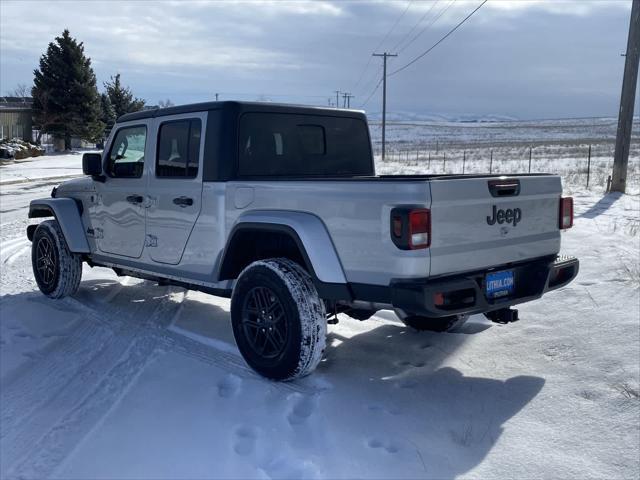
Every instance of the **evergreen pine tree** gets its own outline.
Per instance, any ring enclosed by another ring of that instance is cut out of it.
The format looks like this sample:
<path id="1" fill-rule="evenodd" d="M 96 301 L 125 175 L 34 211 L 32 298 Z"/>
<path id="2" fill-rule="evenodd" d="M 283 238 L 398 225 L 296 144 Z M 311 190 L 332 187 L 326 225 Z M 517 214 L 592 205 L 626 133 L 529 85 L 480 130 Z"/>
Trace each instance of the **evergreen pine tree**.
<path id="1" fill-rule="evenodd" d="M 78 43 L 70 34 L 67 29 L 49 45 L 46 53 L 41 56 L 38 69 L 34 70 L 34 86 L 32 90 L 34 115 L 35 122 L 40 128 L 41 133 L 50 133 L 65 140 L 65 149 L 71 149 L 71 137 L 75 136 L 88 140 L 95 140 L 103 135 L 104 125 L 100 120 L 100 98 L 96 85 L 96 78 L 91 66 L 91 60 L 84 55 L 84 47 L 82 42 Z"/>
<path id="2" fill-rule="evenodd" d="M 144 100 L 134 97 L 129 87 L 123 86 L 120 80 L 120 75 L 119 73 L 111 77 L 111 81 L 104 84 L 108 96 L 117 118 L 124 114 L 142 110 L 145 104 Z"/>
<path id="3" fill-rule="evenodd" d="M 105 135 L 107 135 L 110 130 L 113 126 L 116 120 L 116 114 L 112 104 L 109 97 L 105 92 L 100 95 L 101 111 L 101 115 L 100 120 L 104 123 L 106 128 Z"/>

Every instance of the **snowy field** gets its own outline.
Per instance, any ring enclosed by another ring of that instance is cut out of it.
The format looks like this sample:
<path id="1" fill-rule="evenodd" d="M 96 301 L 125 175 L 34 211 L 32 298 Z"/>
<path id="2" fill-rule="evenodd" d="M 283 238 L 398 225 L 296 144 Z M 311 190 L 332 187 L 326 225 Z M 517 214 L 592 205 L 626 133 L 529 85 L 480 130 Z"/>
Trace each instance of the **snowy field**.
<path id="1" fill-rule="evenodd" d="M 30 245 L 25 236 L 28 201 L 47 196 L 60 177 L 79 174 L 81 154 L 51 157 L 0 166 L 0 477 L 85 479 L 270 478 L 638 478 L 640 470 L 640 196 L 603 194 L 600 187 L 588 191 L 577 184 L 565 186 L 576 202 L 576 226 L 563 235 L 563 253 L 581 257 L 580 276 L 568 287 L 520 308 L 520 322 L 500 326 L 475 315 L 459 332 L 446 334 L 418 333 L 404 327 L 391 312 L 382 312 L 364 323 L 341 316 L 339 325 L 329 325 L 328 347 L 319 369 L 310 377 L 288 384 L 268 382 L 249 371 L 236 350 L 230 326 L 228 300 L 126 277 L 118 278 L 109 270 L 85 267 L 80 290 L 76 297 L 54 302 L 39 293 L 31 274 Z M 414 171 L 420 167 L 400 162 L 378 165 L 381 171 Z"/>
<path id="2" fill-rule="evenodd" d="M 371 132 L 379 173 L 390 174 L 398 172 L 443 174 L 478 173 L 554 173 L 562 176 L 566 186 L 589 188 L 596 191 L 605 191 L 608 177 L 612 171 L 617 118 L 594 118 L 555 120 L 484 122 L 454 122 L 436 121 L 392 122 L 386 127 L 387 153 L 385 162 L 381 163 L 381 125 L 376 123 L 371 123 Z M 628 173 L 629 193 L 640 194 L 640 118 L 636 117 L 634 121 Z"/>

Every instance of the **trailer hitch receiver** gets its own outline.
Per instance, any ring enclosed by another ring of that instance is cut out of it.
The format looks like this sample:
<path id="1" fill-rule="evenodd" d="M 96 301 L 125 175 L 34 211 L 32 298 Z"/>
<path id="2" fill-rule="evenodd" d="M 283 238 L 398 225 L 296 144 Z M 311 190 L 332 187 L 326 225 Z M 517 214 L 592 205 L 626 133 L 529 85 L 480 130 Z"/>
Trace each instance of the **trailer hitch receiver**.
<path id="1" fill-rule="evenodd" d="M 485 313 L 486 317 L 493 322 L 497 323 L 504 324 L 515 322 L 519 320 L 518 315 L 518 309 L 503 308 L 498 310 L 492 311 Z"/>

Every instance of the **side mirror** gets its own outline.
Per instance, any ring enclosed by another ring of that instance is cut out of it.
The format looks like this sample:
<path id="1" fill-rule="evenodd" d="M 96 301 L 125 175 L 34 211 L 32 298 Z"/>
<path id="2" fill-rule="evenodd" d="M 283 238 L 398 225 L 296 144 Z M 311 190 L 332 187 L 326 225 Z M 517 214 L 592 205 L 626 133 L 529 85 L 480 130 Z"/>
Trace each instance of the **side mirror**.
<path id="1" fill-rule="evenodd" d="M 85 153 L 83 155 L 82 162 L 83 172 L 85 175 L 89 175 L 95 178 L 98 177 L 102 177 L 102 158 L 101 154 L 97 153 Z"/>

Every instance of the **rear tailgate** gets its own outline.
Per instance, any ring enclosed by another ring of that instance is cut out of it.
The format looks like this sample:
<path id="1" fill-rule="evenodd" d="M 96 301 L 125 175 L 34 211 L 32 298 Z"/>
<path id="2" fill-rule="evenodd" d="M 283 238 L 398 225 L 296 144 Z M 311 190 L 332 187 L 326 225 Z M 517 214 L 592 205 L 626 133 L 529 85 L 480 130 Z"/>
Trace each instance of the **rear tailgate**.
<path id="1" fill-rule="evenodd" d="M 431 206 L 432 238 L 430 251 L 431 255 L 430 275 L 435 276 L 452 273 L 476 270 L 559 253 L 560 246 L 560 233 L 558 225 L 559 204 L 562 188 L 559 176 L 546 175 L 539 176 L 481 177 L 445 177 L 433 179 L 430 183 L 432 202 Z"/>

